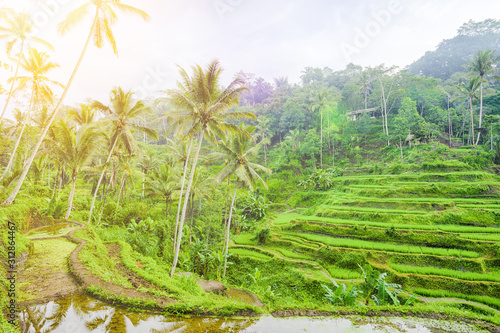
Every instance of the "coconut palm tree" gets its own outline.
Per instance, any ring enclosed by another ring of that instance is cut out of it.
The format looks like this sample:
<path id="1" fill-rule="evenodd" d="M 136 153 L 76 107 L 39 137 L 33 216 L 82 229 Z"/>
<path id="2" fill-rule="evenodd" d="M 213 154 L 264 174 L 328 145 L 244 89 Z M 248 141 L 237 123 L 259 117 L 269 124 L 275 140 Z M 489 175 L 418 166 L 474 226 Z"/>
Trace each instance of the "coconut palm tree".
<path id="1" fill-rule="evenodd" d="M 254 118 L 255 114 L 248 112 L 235 112 L 229 110 L 231 106 L 238 103 L 240 93 L 248 90 L 239 77 L 232 81 L 227 88 L 221 89 L 219 85 L 219 77 L 222 70 L 218 61 L 212 61 L 205 71 L 198 65 L 194 67 L 192 77 L 182 68 L 180 68 L 181 80 L 178 85 L 180 89 L 168 91 L 172 105 L 178 109 L 170 112 L 170 117 L 177 123 L 189 123 L 188 136 L 192 137 L 198 132 L 198 144 L 194 155 L 189 178 L 185 194 L 182 212 L 180 220 L 175 254 L 170 274 L 171 278 L 175 272 L 181 243 L 183 227 L 187 211 L 187 207 L 197 162 L 203 141 L 205 136 L 213 142 L 219 137 L 225 137 L 225 131 L 242 131 L 236 126 L 225 121 L 231 119 L 244 117 L 249 118 Z"/>
<path id="2" fill-rule="evenodd" d="M 485 51 L 479 50 L 474 56 L 472 60 L 468 64 L 469 70 L 478 74 L 480 79 L 480 103 L 479 124 L 479 128 L 483 127 L 482 126 L 483 110 L 483 80 L 485 76 L 496 71 L 498 69 L 493 65 L 500 60 L 500 57 L 495 57 L 495 51 L 489 50 Z M 474 145 L 479 145 L 480 136 L 481 132 L 478 132 L 477 140 Z"/>
<path id="3" fill-rule="evenodd" d="M 98 114 L 91 104 L 85 104 L 81 103 L 78 108 L 72 107 L 68 108 L 66 117 L 69 122 L 79 127 L 86 126 L 84 125 L 89 125 L 97 121 Z"/>
<path id="4" fill-rule="evenodd" d="M 51 89 L 50 85 L 63 87 L 60 83 L 49 79 L 46 75 L 49 71 L 60 66 L 48 60 L 49 56 L 45 53 L 39 52 L 35 49 L 31 48 L 29 52 L 29 57 L 27 58 L 23 56 L 23 61 L 21 65 L 25 71 L 31 73 L 31 76 L 19 76 L 15 78 L 19 82 L 18 89 L 23 89 L 28 86 L 31 86 L 31 96 L 27 114 L 26 117 L 28 121 L 33 110 L 35 105 L 40 104 L 52 104 L 54 95 Z M 13 149 L 7 166 L 0 179 L 4 178 L 7 172 L 11 169 L 17 150 L 25 129 L 27 121 L 25 121 L 22 127 Z"/>
<path id="5" fill-rule="evenodd" d="M 0 115 L 0 123 L 4 117 L 6 111 L 13 93 L 16 80 L 23 55 L 24 48 L 27 42 L 31 41 L 45 46 L 52 50 L 53 50 L 53 46 L 44 40 L 32 35 L 31 35 L 33 24 L 29 14 L 25 12 L 17 13 L 11 13 L 11 15 L 6 15 L 2 18 L 5 23 L 4 26 L 0 26 L 0 40 L 7 39 L 7 54 L 10 55 L 14 46 L 20 43 L 19 52 L 17 55 L 17 59 L 16 68 L 12 79 L 9 93 L 6 102 Z"/>
<path id="6" fill-rule="evenodd" d="M 136 124 L 133 122 L 145 113 L 150 112 L 150 108 L 145 105 L 143 101 L 134 101 L 132 92 L 125 92 L 120 88 L 112 89 L 111 96 L 111 105 L 107 106 L 100 102 L 96 101 L 92 103 L 93 107 L 108 115 L 105 120 L 110 127 L 111 139 L 112 144 L 94 193 L 92 203 L 90 209 L 88 222 L 90 222 L 98 191 L 106 170 L 106 166 L 109 162 L 119 140 L 130 155 L 136 148 L 136 143 L 131 130 L 136 130 L 141 131 L 156 139 L 157 135 L 155 131 L 147 127 Z"/>
<path id="7" fill-rule="evenodd" d="M 316 94 L 317 99 L 315 103 L 311 106 L 311 110 L 314 112 L 318 111 L 320 115 L 320 167 L 322 170 L 322 162 L 323 140 L 323 127 L 322 123 L 323 119 L 323 110 L 331 110 L 330 106 L 328 104 L 328 96 L 327 92 L 317 92 L 317 96 Z"/>
<path id="8" fill-rule="evenodd" d="M 59 30 L 61 34 L 67 33 L 84 18 L 92 6 L 95 6 L 95 13 L 92 25 L 84 47 L 75 67 L 63 92 L 49 119 L 48 124 L 42 131 L 33 151 L 24 167 L 23 171 L 12 193 L 1 205 L 8 205 L 12 204 L 20 189 L 35 157 L 49 129 L 50 125 L 54 120 L 57 114 L 59 108 L 62 104 L 77 73 L 90 43 L 93 39 L 95 47 L 102 48 L 108 42 L 112 47 L 115 54 L 118 54 L 116 43 L 111 27 L 119 19 L 113 9 L 129 14 L 138 15 L 146 21 L 150 20 L 149 15 L 143 11 L 134 7 L 123 4 L 118 0 L 91 0 L 68 14 L 65 20 L 59 24 Z"/>
<path id="9" fill-rule="evenodd" d="M 468 108 L 470 109 L 471 121 L 471 139 L 474 148 L 476 145 L 474 139 L 475 138 L 474 133 L 474 128 L 473 99 L 477 98 L 477 92 L 480 86 L 479 78 L 477 77 L 469 80 L 470 81 L 466 84 L 462 82 L 458 87 L 461 93 L 462 93 L 462 97 L 466 98 L 468 102 Z"/>
<path id="10" fill-rule="evenodd" d="M 260 144 L 256 144 L 253 140 L 243 133 L 238 133 L 233 136 L 219 143 L 217 147 L 218 152 L 214 153 L 215 156 L 226 161 L 225 167 L 216 175 L 215 180 L 217 185 L 225 179 L 234 175 L 236 176 L 235 186 L 229 213 L 228 223 L 226 228 L 225 257 L 223 273 L 224 278 L 226 271 L 227 257 L 229 242 L 229 238 L 232 215 L 235 201 L 239 181 L 253 191 L 254 189 L 253 184 L 257 182 L 261 183 L 267 188 L 265 181 L 259 175 L 256 171 L 260 171 L 271 174 L 271 170 L 261 165 L 251 162 L 257 155 Z M 250 133 L 254 131 L 255 127 L 249 126 L 245 128 L 245 131 Z"/>
<path id="11" fill-rule="evenodd" d="M 81 169 L 85 166 L 92 156 L 93 153 L 100 143 L 101 136 L 98 129 L 94 126 L 86 126 L 82 127 L 78 130 L 63 120 L 59 120 L 53 127 L 55 135 L 55 141 L 53 141 L 51 146 L 57 156 L 71 173 L 72 185 L 68 201 L 68 206 L 65 219 L 69 219 L 71 212 L 73 199 L 75 193 L 77 177 Z"/>

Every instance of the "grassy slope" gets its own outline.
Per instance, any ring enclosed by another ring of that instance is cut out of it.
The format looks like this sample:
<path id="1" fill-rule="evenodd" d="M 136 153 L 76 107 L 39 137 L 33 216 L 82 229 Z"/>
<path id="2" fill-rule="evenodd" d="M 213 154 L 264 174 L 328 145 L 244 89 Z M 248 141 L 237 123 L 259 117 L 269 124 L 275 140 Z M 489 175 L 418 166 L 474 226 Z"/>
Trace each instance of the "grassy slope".
<path id="1" fill-rule="evenodd" d="M 494 249 L 500 241 L 499 234 L 500 219 L 496 218 L 500 210 L 500 177 L 490 172 L 459 170 L 455 172 L 421 172 L 387 175 L 356 175 L 337 178 L 334 190 L 320 193 L 295 192 L 288 203 L 297 210 L 279 214 L 273 218 L 271 223 L 274 237 L 270 244 L 258 246 L 252 239 L 254 235 L 244 234 L 233 237 L 235 243 L 254 247 L 234 250 L 239 255 L 253 260 L 263 256 L 258 252 L 258 248 L 272 250 L 281 254 L 281 259 L 291 261 L 299 258 L 319 263 L 335 278 L 346 276 L 351 279 L 359 277 L 359 273 L 350 275 L 356 268 L 342 267 L 342 257 L 350 253 L 360 253 L 369 262 L 388 271 L 393 280 L 418 291 L 429 290 L 428 294 L 439 294 L 439 289 L 426 289 L 426 283 L 431 288 L 436 288 L 435 278 L 445 294 L 464 299 L 470 299 L 492 306 L 497 304 L 491 300 L 500 299 L 500 288 L 496 285 L 499 281 L 500 268 L 485 266 L 484 261 L 499 255 Z M 419 245 L 391 243 L 390 239 L 372 241 L 353 238 L 352 234 L 343 234 L 348 227 L 364 229 L 369 239 L 371 230 L 384 230 L 389 236 L 389 232 L 417 234 L 428 242 Z M 456 239 L 463 238 L 480 251 L 469 251 L 452 247 L 443 248 L 432 244 L 439 238 L 448 236 Z M 318 232 L 301 230 L 293 227 L 310 223 L 337 228 L 335 236 Z M 326 257 L 318 249 L 338 249 L 340 257 Z M 401 263 L 395 263 L 388 259 L 395 256 L 406 257 Z M 453 286 L 460 286 L 456 290 L 470 290 L 470 295 L 454 292 Z M 463 271 L 463 264 L 475 271 Z M 303 202 L 308 208 L 300 208 L 301 197 Z M 407 256 L 418 258 L 410 261 Z M 419 277 L 412 281 L 412 276 Z"/>

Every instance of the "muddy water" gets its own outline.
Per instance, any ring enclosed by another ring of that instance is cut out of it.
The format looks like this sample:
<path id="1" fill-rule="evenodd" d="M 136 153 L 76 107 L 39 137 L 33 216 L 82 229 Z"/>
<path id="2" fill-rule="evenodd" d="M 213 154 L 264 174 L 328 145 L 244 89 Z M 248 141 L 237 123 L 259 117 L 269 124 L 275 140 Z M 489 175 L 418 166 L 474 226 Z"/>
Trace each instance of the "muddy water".
<path id="1" fill-rule="evenodd" d="M 71 231 L 78 228 L 79 226 L 73 223 L 58 223 L 56 224 L 42 227 L 30 230 L 27 234 L 27 237 L 31 239 L 36 238 L 46 238 L 57 237 L 65 235 Z"/>
<path id="2" fill-rule="evenodd" d="M 352 333 L 382 333 L 405 332 L 409 333 L 482 332 L 469 326 L 446 321 L 393 318 L 332 317 L 324 318 L 274 318 L 270 316 L 251 319 L 210 318 L 200 317 L 189 318 L 175 317 L 166 317 L 159 314 L 130 312 L 124 309 L 112 306 L 84 295 L 76 295 L 41 305 L 33 306 L 21 313 L 21 333 L 34 333 L 38 332 L 51 333 L 150 333 L 182 332 L 191 333 L 220 332 L 273 332 L 286 333 L 305 332 L 324 333 L 329 332 Z"/>

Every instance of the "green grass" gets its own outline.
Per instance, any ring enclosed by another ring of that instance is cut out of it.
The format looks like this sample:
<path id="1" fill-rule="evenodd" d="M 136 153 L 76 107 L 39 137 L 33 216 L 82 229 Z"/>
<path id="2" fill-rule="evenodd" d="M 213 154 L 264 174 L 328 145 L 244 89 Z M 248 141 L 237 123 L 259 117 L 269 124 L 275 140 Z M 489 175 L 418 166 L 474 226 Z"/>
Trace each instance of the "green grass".
<path id="1" fill-rule="evenodd" d="M 285 232 L 284 234 L 303 238 L 307 240 L 323 243 L 323 244 L 335 247 L 341 247 L 359 249 L 373 250 L 391 252 L 422 254 L 429 254 L 441 256 L 447 256 L 460 257 L 475 258 L 480 257 L 478 253 L 472 251 L 453 249 L 422 247 L 410 245 L 403 245 L 366 241 L 359 240 L 355 239 L 339 238 L 330 237 L 322 235 L 303 233 L 293 233 Z"/>
<path id="2" fill-rule="evenodd" d="M 322 209 L 326 209 L 343 211 L 356 212 L 378 213 L 383 214 L 408 214 L 423 215 L 429 212 L 418 210 L 414 210 L 408 211 L 410 210 L 393 209 L 371 208 L 359 207 L 349 206 L 327 205 L 322 205 L 318 208 Z"/>
<path id="3" fill-rule="evenodd" d="M 234 242 L 234 243 L 242 245 L 257 245 L 257 241 L 253 239 L 255 238 L 255 235 L 254 234 L 245 233 L 243 234 L 235 235 L 231 238 Z"/>
<path id="4" fill-rule="evenodd" d="M 285 257 L 294 259 L 305 260 L 312 260 L 314 259 L 310 256 L 292 251 L 279 247 L 264 247 L 267 249 L 275 251 L 281 254 Z"/>
<path id="5" fill-rule="evenodd" d="M 239 248 L 235 248 L 231 247 L 229 250 L 229 253 L 242 256 L 249 257 L 261 260 L 268 260 L 272 258 L 272 256 L 271 255 L 267 255 L 261 252 L 250 250 L 252 249 Z"/>
<path id="6" fill-rule="evenodd" d="M 282 214 L 274 219 L 274 225 L 281 226 L 289 224 L 293 221 L 316 222 L 321 222 L 329 224 L 350 225 L 360 227 L 368 226 L 369 227 L 384 228 L 388 229 L 394 227 L 397 229 L 406 230 L 443 231 L 453 233 L 498 233 L 500 229 L 493 227 L 466 226 L 450 224 L 431 225 L 413 224 L 402 224 L 390 222 L 375 222 L 354 220 L 340 219 L 316 216 L 308 216 L 297 213 L 285 213 L 287 214 Z"/>
<path id="7" fill-rule="evenodd" d="M 413 292 L 419 295 L 427 297 L 436 298 L 447 298 L 462 299 L 479 303 L 485 304 L 498 310 L 500 310 L 500 298 L 491 297 L 487 296 L 475 295 L 470 295 L 444 290 L 436 290 L 430 289 L 418 288 L 413 290 Z"/>
<path id="8" fill-rule="evenodd" d="M 313 249 L 317 249 L 322 246 L 314 243 L 307 242 L 300 238 L 289 236 L 284 236 L 280 235 L 279 238 L 281 240 L 288 241 L 293 244 L 297 244 L 300 246 L 302 246 Z"/>
<path id="9" fill-rule="evenodd" d="M 430 275 L 451 277 L 456 279 L 474 281 L 487 281 L 500 282 L 500 275 L 496 274 L 485 274 L 473 272 L 465 272 L 454 270 L 448 269 L 429 266 L 420 267 L 408 265 L 390 264 L 389 267 L 401 273 L 407 273 L 425 275 Z"/>
<path id="10" fill-rule="evenodd" d="M 460 237 L 469 239 L 487 241 L 500 242 L 500 234 L 460 234 Z M 500 229 L 498 232 L 500 233 Z"/>
<path id="11" fill-rule="evenodd" d="M 362 273 L 359 271 L 355 271 L 338 267 L 336 266 L 328 266 L 327 269 L 329 274 L 335 279 L 335 278 L 340 279 L 362 279 L 363 277 Z"/>

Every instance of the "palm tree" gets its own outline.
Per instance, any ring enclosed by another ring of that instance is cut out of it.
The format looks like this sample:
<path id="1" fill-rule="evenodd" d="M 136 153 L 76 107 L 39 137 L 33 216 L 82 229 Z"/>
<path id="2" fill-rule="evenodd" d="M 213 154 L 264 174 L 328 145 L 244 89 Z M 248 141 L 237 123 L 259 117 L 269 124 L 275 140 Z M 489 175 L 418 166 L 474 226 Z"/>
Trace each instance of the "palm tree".
<path id="1" fill-rule="evenodd" d="M 172 199 L 172 195 L 178 186 L 178 176 L 179 172 L 178 168 L 173 167 L 167 163 L 163 163 L 157 168 L 153 170 L 147 177 L 147 184 L 148 196 L 156 196 L 165 198 L 166 210 L 166 221 L 168 222 Z"/>
<path id="2" fill-rule="evenodd" d="M 158 138 L 156 132 L 149 128 L 136 124 L 133 121 L 145 113 L 150 111 L 149 107 L 145 106 L 144 102 L 140 101 L 134 101 L 132 92 L 125 92 L 120 88 L 112 89 L 111 96 L 111 106 L 107 106 L 102 103 L 97 101 L 93 102 L 93 107 L 109 115 L 105 120 L 110 126 L 111 140 L 112 144 L 94 193 L 92 203 L 90 209 L 88 222 L 90 222 L 98 191 L 106 170 L 106 166 L 109 162 L 114 152 L 116 146 L 119 140 L 130 155 L 136 148 L 136 143 L 132 133 L 132 129 L 141 131 L 154 138 Z"/>
<path id="3" fill-rule="evenodd" d="M 323 115 L 322 114 L 323 110 L 331 110 L 330 106 L 328 104 L 328 96 L 327 92 L 318 92 L 316 96 L 318 98 L 317 99 L 316 103 L 312 105 L 311 110 L 314 112 L 319 111 L 320 115 L 320 143 L 321 141 L 320 148 L 320 167 L 322 170 L 322 162 L 323 140 L 323 127 L 322 123 L 323 119 Z"/>
<path id="4" fill-rule="evenodd" d="M 300 147 L 300 140 L 302 135 L 298 129 L 296 129 L 289 131 L 289 133 L 286 137 L 285 135 L 285 140 L 289 140 L 292 147 L 293 152 L 295 153 L 297 148 Z"/>
<path id="5" fill-rule="evenodd" d="M 187 134 L 192 137 L 198 131 L 198 143 L 191 167 L 190 175 L 185 193 L 183 207 L 179 227 L 175 254 L 170 274 L 171 278 L 175 272 L 181 243 L 183 227 L 186 216 L 187 207 L 197 162 L 205 134 L 209 140 L 215 141 L 217 137 L 225 137 L 225 130 L 236 131 L 242 131 L 236 126 L 225 121 L 231 119 L 244 117 L 251 118 L 255 117 L 254 113 L 229 111 L 230 107 L 238 103 L 240 93 L 248 90 L 243 84 L 242 79 L 238 77 L 223 90 L 219 86 L 219 76 L 222 70 L 218 61 L 213 61 L 204 71 L 199 65 L 194 67 L 192 78 L 183 68 L 179 70 L 183 81 L 178 83 L 179 89 L 169 91 L 171 103 L 179 110 L 171 112 L 170 116 L 178 123 L 187 123 L 191 124 Z"/>
<path id="6" fill-rule="evenodd" d="M 93 108 L 91 104 L 79 104 L 79 108 L 71 107 L 67 109 L 67 113 L 66 118 L 67 116 L 68 121 L 74 124 L 79 127 L 86 126 L 84 125 L 89 125 L 97 121 L 97 111 Z"/>
<path id="7" fill-rule="evenodd" d="M 249 161 L 257 156 L 258 150 L 261 144 L 255 144 L 253 140 L 243 133 L 239 133 L 219 143 L 218 148 L 219 152 L 214 155 L 226 161 L 226 165 L 215 177 L 216 182 L 219 183 L 232 175 L 236 175 L 235 187 L 230 208 L 228 221 L 226 229 L 225 254 L 223 277 L 226 275 L 227 256 L 229 243 L 229 236 L 233 209 L 236 197 L 236 193 L 239 181 L 254 191 L 253 183 L 259 181 L 267 188 L 265 181 L 258 175 L 257 170 L 267 173 L 272 172 L 268 168 Z M 253 132 L 254 128 L 250 126 L 245 128 L 245 132 Z"/>
<path id="8" fill-rule="evenodd" d="M 30 35 L 32 31 L 33 25 L 29 13 L 24 12 L 4 16 L 3 19 L 7 25 L 3 26 L 0 26 L 0 40 L 4 39 L 8 39 L 7 46 L 7 54 L 10 55 L 15 44 L 20 42 L 20 47 L 19 52 L 17 55 L 17 63 L 13 78 L 12 78 L 10 90 L 8 96 L 0 117 L 0 124 L 4 116 L 13 93 L 15 84 L 23 54 L 25 44 L 30 41 L 36 42 L 53 50 L 53 46 L 49 43 L 37 37 Z"/>
<path id="9" fill-rule="evenodd" d="M 29 52 L 29 58 L 23 57 L 23 61 L 21 65 L 27 72 L 31 73 L 31 76 L 20 76 L 15 78 L 19 81 L 18 89 L 22 89 L 31 84 L 31 97 L 26 118 L 30 119 L 30 114 L 33 110 L 35 105 L 39 103 L 48 103 L 52 104 L 54 95 L 49 85 L 62 86 L 60 83 L 51 80 L 46 76 L 47 72 L 60 66 L 48 60 L 49 56 L 45 53 L 39 52 L 35 49 L 31 48 Z M 24 132 L 27 121 L 25 121 L 22 127 L 6 168 L 1 178 L 0 179 L 3 179 L 12 166 L 18 147 Z"/>
<path id="10" fill-rule="evenodd" d="M 489 50 L 485 51 L 479 50 L 474 56 L 472 60 L 469 62 L 468 67 L 470 71 L 475 72 L 479 74 L 480 82 L 480 103 L 479 126 L 480 130 L 482 126 L 483 110 L 483 79 L 485 75 L 492 73 L 498 69 L 494 67 L 494 63 L 499 61 L 500 57 L 495 57 L 495 51 Z M 478 132 L 478 136 L 475 145 L 479 144 L 480 136 L 481 132 Z"/>
<path id="11" fill-rule="evenodd" d="M 53 128 L 56 140 L 51 145 L 59 159 L 71 173 L 72 185 L 68 201 L 68 206 L 65 219 L 69 219 L 71 213 L 72 205 L 76 187 L 76 182 L 79 172 L 88 162 L 99 143 L 100 139 L 100 134 L 95 126 L 85 126 L 77 130 L 66 122 L 60 119 Z"/>
<path id="12" fill-rule="evenodd" d="M 65 34 L 73 27 L 79 23 L 88 12 L 91 6 L 95 6 L 95 15 L 85 44 L 81 54 L 60 99 L 54 109 L 49 119 L 48 124 L 43 130 L 37 142 L 33 151 L 24 167 L 23 171 L 12 193 L 1 205 L 8 205 L 12 204 L 20 189 L 35 157 L 49 129 L 50 125 L 56 117 L 59 108 L 62 104 L 77 73 L 92 38 L 96 47 L 100 48 L 104 46 L 106 39 L 111 45 L 116 55 L 118 53 L 114 36 L 110 27 L 117 21 L 117 16 L 113 9 L 117 9 L 125 13 L 137 15 L 147 21 L 151 20 L 149 15 L 143 11 L 134 7 L 123 4 L 118 0 L 91 0 L 68 14 L 67 18 L 59 25 L 59 29 L 60 33 Z"/>
<path id="13" fill-rule="evenodd" d="M 474 134 L 473 103 L 473 99 L 477 97 L 477 91 L 480 85 L 479 78 L 478 77 L 468 80 L 470 81 L 466 84 L 462 82 L 458 87 L 462 93 L 463 97 L 467 98 L 468 104 L 468 108 L 470 109 L 471 121 L 471 136 L 473 147 L 477 146 L 476 145 L 474 139 L 475 138 Z"/>
<path id="14" fill-rule="evenodd" d="M 189 137 L 189 147 L 187 148 L 185 141 L 181 140 L 179 144 L 177 144 L 172 140 L 168 140 L 169 144 L 169 148 L 175 160 L 183 163 L 183 168 L 181 184 L 178 203 L 174 233 L 174 239 L 172 252 L 175 253 L 180 218 L 180 214 L 182 205 L 182 199 L 187 171 L 193 143 L 193 139 Z"/>

